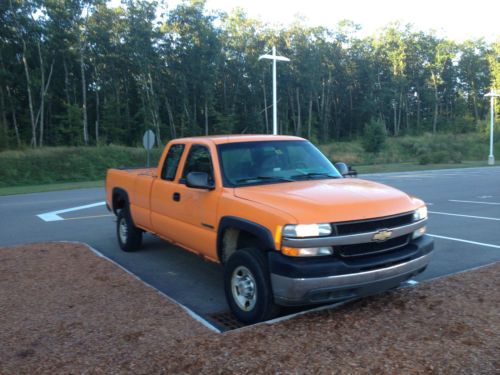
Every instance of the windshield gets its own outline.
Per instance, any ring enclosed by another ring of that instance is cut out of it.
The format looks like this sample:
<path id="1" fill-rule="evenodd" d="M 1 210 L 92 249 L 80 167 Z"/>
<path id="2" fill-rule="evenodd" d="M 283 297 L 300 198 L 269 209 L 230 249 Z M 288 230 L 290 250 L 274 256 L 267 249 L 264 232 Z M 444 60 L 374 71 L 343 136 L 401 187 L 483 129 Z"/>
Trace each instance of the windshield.
<path id="1" fill-rule="evenodd" d="M 328 159 L 314 146 L 309 141 L 297 141 L 267 141 L 232 143 L 223 144 L 218 146 L 219 157 L 225 186 L 242 186 L 316 179 L 342 178 L 339 173 Z"/>

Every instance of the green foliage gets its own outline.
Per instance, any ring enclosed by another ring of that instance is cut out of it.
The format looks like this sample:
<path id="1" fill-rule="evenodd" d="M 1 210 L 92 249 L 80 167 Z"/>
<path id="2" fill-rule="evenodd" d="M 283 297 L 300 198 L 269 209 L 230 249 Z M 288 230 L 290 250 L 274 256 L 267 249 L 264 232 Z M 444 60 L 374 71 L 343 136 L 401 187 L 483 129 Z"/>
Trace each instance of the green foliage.
<path id="1" fill-rule="evenodd" d="M 0 152 L 0 188 L 5 187 L 70 182 L 103 180 L 108 167 L 143 167 L 146 163 L 146 154 L 145 149 L 110 145 L 99 147 L 57 147 Z M 486 160 L 489 150 L 488 138 L 482 134 L 446 134 L 399 137 L 389 137 L 379 153 L 365 152 L 362 139 L 355 141 L 330 143 L 319 146 L 323 153 L 332 161 L 342 161 L 352 165 L 387 165 L 397 163 L 417 162 L 423 165 L 442 163 L 459 163 L 463 160 Z M 154 147 L 151 156 L 151 165 L 156 165 L 162 150 Z M 495 154 L 500 156 L 500 131 L 496 133 Z"/>
<path id="2" fill-rule="evenodd" d="M 282 133 L 305 135 L 322 143 L 351 140 L 363 134 L 365 124 L 378 117 L 383 120 L 390 135 L 418 135 L 426 131 L 460 133 L 475 131 L 478 123 L 488 115 L 488 104 L 482 95 L 493 86 L 500 90 L 500 44 L 477 40 L 458 43 L 397 23 L 389 24 L 376 35 L 360 38 L 355 31 L 361 27 L 346 20 L 333 27 L 311 27 L 298 21 L 279 30 L 247 16 L 240 8 L 227 13 L 208 11 L 203 0 L 182 1 L 168 7 L 166 2 L 125 0 L 118 6 L 99 0 L 48 1 L 16 0 L 2 3 L 0 14 L 0 124 L 7 123 L 7 133 L 0 131 L 0 148 L 17 148 L 14 129 L 17 122 L 20 135 L 19 145 L 31 145 L 33 132 L 38 142 L 52 146 L 84 145 L 84 117 L 91 145 L 117 144 L 135 146 L 145 130 L 150 127 L 163 142 L 169 137 L 222 133 L 270 133 L 272 126 L 271 63 L 257 58 L 275 45 L 279 53 L 290 58 L 290 62 L 280 65 L 278 71 L 278 116 Z M 380 150 L 376 143 L 366 145 L 371 150 Z M 46 83 L 47 95 L 41 94 Z"/>
<path id="3" fill-rule="evenodd" d="M 6 150 L 8 148 L 9 142 L 9 137 L 8 130 L 6 126 L 8 124 L 3 124 L 0 119 L 0 151 Z"/>
<path id="4" fill-rule="evenodd" d="M 456 135 L 451 133 L 434 135 L 427 133 L 421 136 L 389 137 L 381 151 L 376 154 L 366 152 L 362 146 L 362 140 L 347 142 L 335 142 L 319 147 L 331 161 L 343 161 L 353 165 L 385 165 L 399 163 L 412 163 L 417 162 L 422 165 L 449 163 L 456 164 L 465 161 L 486 160 L 489 153 L 489 139 L 485 135 L 476 133 L 460 134 Z M 500 155 L 500 130 L 495 137 L 495 155 Z"/>
<path id="5" fill-rule="evenodd" d="M 132 167 L 146 166 L 146 153 L 144 149 L 119 146 L 108 146 L 106 147 L 60 147 L 21 151 L 6 151 L 0 153 L 0 187 L 23 185 L 45 184 L 59 182 L 90 181 L 104 179 L 107 168 Z M 151 160 L 151 166 L 156 164 L 161 154 L 161 149 L 152 149 Z"/>
<path id="6" fill-rule="evenodd" d="M 416 156 L 419 163 L 423 165 L 429 164 L 450 163 L 461 163 L 462 159 L 461 144 L 458 142 L 450 142 L 449 139 L 443 138 L 440 139 L 431 135 L 427 134 L 419 140 L 409 144 L 408 146 Z"/>
<path id="7" fill-rule="evenodd" d="M 368 152 L 375 153 L 379 153 L 382 149 L 386 141 L 387 137 L 387 132 L 385 124 L 379 120 L 372 120 L 364 126 L 362 141 L 363 148 Z"/>

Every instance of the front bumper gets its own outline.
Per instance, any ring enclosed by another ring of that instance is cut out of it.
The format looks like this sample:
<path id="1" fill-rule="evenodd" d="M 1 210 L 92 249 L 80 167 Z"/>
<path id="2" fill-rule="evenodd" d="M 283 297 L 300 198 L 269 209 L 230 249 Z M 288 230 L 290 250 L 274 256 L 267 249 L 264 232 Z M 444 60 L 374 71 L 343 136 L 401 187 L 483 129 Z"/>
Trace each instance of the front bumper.
<path id="1" fill-rule="evenodd" d="M 433 240 L 428 236 L 424 236 L 394 253 L 375 256 L 368 259 L 357 261 L 342 260 L 337 258 L 325 259 L 312 258 L 306 259 L 295 259 L 276 252 L 269 253 L 269 260 L 271 275 L 271 280 L 275 302 L 281 305 L 298 305 L 315 304 L 336 302 L 378 293 L 398 286 L 403 282 L 424 271 L 429 262 L 433 246 Z"/>

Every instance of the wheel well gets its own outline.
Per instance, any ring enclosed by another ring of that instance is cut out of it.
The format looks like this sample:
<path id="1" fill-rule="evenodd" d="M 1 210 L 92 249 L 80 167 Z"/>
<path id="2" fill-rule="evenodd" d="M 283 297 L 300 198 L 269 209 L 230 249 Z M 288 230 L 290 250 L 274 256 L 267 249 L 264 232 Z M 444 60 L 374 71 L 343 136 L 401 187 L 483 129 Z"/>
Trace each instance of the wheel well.
<path id="1" fill-rule="evenodd" d="M 262 240 L 255 235 L 251 233 L 244 230 L 239 229 L 230 227 L 230 228 L 225 229 L 222 235 L 222 245 L 220 250 L 219 248 L 219 258 L 222 263 L 226 263 L 230 256 L 236 251 L 240 249 L 251 247 L 257 248 L 261 250 L 265 250 L 265 246 Z"/>
<path id="2" fill-rule="evenodd" d="M 113 212 L 116 214 L 118 210 L 120 210 L 124 208 L 128 203 L 128 198 L 126 192 L 120 189 L 115 189 L 113 192 L 112 200 L 112 204 Z"/>

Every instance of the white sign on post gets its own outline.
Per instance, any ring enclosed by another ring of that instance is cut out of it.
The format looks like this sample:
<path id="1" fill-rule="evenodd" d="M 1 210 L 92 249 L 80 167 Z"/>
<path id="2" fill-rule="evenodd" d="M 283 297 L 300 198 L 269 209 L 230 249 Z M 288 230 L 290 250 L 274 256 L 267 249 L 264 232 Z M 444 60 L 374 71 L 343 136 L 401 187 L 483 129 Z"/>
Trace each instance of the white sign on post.
<path id="1" fill-rule="evenodd" d="M 147 166 L 149 169 L 150 163 L 150 151 L 153 147 L 155 142 L 155 135 L 153 131 L 152 130 L 148 130 L 144 133 L 143 140 L 143 145 L 144 147 L 147 151 Z"/>
<path id="2" fill-rule="evenodd" d="M 155 135 L 153 131 L 152 130 L 148 130 L 144 133 L 143 140 L 144 149 L 149 150 L 153 148 L 155 140 Z"/>

